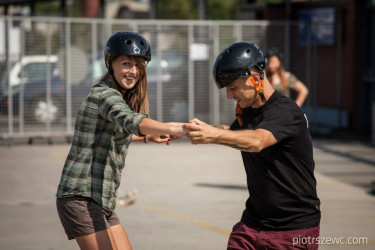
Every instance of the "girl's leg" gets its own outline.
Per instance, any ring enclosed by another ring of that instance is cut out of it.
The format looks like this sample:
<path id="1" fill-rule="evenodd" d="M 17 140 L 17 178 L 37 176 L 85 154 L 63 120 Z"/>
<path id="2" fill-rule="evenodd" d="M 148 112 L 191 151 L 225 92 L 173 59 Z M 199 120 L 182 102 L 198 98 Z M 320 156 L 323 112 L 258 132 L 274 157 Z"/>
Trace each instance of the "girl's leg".
<path id="1" fill-rule="evenodd" d="M 126 232 L 124 228 L 121 224 L 116 224 L 118 225 L 111 226 L 110 229 L 111 230 L 115 241 L 117 246 L 118 250 L 132 250 L 132 246 L 131 245 L 128 237 Z"/>
<path id="2" fill-rule="evenodd" d="M 83 236 L 79 236 L 75 238 L 81 250 L 116 250 L 118 249 L 112 233 L 111 229 L 106 229 L 108 230 L 103 230 L 98 232 Z"/>

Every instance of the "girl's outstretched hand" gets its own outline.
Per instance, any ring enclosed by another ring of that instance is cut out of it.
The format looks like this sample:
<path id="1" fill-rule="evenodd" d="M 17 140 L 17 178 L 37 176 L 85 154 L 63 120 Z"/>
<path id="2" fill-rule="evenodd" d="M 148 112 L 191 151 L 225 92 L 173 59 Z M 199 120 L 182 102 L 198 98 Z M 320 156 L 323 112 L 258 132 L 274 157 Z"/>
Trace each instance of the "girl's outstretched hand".
<path id="1" fill-rule="evenodd" d="M 172 126 L 172 130 L 173 132 L 171 134 L 173 139 L 175 140 L 187 135 L 188 132 L 190 132 L 190 130 L 185 128 L 185 126 L 183 126 L 187 123 L 173 122 L 169 122 L 168 124 Z"/>
<path id="2" fill-rule="evenodd" d="M 170 145 L 170 141 L 172 140 L 170 135 L 164 134 L 160 135 L 147 135 L 147 139 L 150 141 L 157 143 L 167 143 L 165 144 Z"/>

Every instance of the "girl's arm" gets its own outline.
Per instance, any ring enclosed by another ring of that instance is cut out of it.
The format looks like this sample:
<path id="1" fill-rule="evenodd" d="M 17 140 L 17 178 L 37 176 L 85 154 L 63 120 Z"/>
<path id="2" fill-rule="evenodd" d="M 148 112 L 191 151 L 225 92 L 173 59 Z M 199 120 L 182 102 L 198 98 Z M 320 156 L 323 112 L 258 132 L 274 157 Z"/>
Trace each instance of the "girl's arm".
<path id="1" fill-rule="evenodd" d="M 189 130 L 184 128 L 183 127 L 184 123 L 163 123 L 153 120 L 149 118 L 145 118 L 139 123 L 138 130 L 139 128 L 139 133 L 145 135 L 156 135 L 154 134 L 160 135 L 167 134 L 169 135 L 182 136 L 186 135 Z"/>
<path id="2" fill-rule="evenodd" d="M 133 143 L 135 141 L 144 141 L 144 137 L 140 137 L 135 135 L 132 135 L 132 139 Z"/>
<path id="3" fill-rule="evenodd" d="M 135 136 L 137 135 L 132 135 L 132 141 L 140 141 L 146 143 L 150 141 L 157 143 L 167 143 L 168 146 L 170 144 L 168 143 L 172 140 L 171 139 L 170 135 L 164 134 L 160 135 L 147 135 L 143 137 Z"/>

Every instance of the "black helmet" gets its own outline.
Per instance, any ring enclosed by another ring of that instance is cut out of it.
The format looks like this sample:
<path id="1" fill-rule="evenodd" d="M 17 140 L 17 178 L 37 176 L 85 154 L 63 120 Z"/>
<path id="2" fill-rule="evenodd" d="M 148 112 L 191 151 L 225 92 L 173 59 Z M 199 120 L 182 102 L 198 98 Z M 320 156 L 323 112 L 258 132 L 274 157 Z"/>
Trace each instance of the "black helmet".
<path id="1" fill-rule="evenodd" d="M 283 60 L 283 54 L 276 48 L 273 47 L 269 49 L 266 53 L 266 58 L 268 59 L 272 56 L 276 56 L 281 60 Z"/>
<path id="2" fill-rule="evenodd" d="M 144 37 L 137 33 L 130 31 L 121 31 L 112 35 L 108 40 L 106 44 L 105 53 L 105 59 L 109 59 L 111 60 L 116 57 L 122 55 L 143 56 L 146 61 L 151 61 L 151 51 L 150 46 L 148 42 Z"/>
<path id="3" fill-rule="evenodd" d="M 262 72 L 265 68 L 265 58 L 262 52 L 258 46 L 252 43 L 248 42 L 238 42 L 231 45 L 226 48 L 220 53 L 216 59 L 213 70 L 214 79 L 219 89 L 227 86 L 237 79 L 242 77 L 246 77 L 250 76 L 250 68 L 256 67 Z"/>

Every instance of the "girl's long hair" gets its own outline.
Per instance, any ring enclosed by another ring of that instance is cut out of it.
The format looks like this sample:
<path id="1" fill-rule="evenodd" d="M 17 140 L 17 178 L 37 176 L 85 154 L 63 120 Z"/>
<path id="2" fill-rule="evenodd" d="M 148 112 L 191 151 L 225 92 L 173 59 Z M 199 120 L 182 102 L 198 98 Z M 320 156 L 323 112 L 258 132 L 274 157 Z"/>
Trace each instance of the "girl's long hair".
<path id="1" fill-rule="evenodd" d="M 286 74 L 284 67 L 282 59 L 275 55 L 272 55 L 278 58 L 280 62 L 280 67 L 276 70 L 275 75 L 276 73 L 279 77 L 281 81 L 282 85 L 284 88 L 288 88 L 287 79 L 286 81 L 285 72 Z M 269 69 L 269 67 L 266 67 L 266 74 L 267 78 L 271 84 L 272 86 L 273 84 L 273 80 L 272 76 L 273 74 Z"/>
<path id="2" fill-rule="evenodd" d="M 138 113 L 147 114 L 149 113 L 148 90 L 147 81 L 146 66 L 143 58 L 138 56 L 127 56 L 131 59 L 134 59 L 140 71 L 140 79 L 138 83 L 136 83 L 134 93 L 130 95 L 130 98 L 128 98 L 128 90 L 123 89 L 117 84 L 113 81 L 116 81 L 111 74 L 110 75 L 108 71 L 103 77 L 101 77 L 100 81 L 105 81 L 103 80 L 109 79 L 110 83 L 110 87 L 115 89 L 119 91 L 122 95 L 124 100 L 131 110 Z M 114 60 L 116 59 L 111 59 Z"/>

